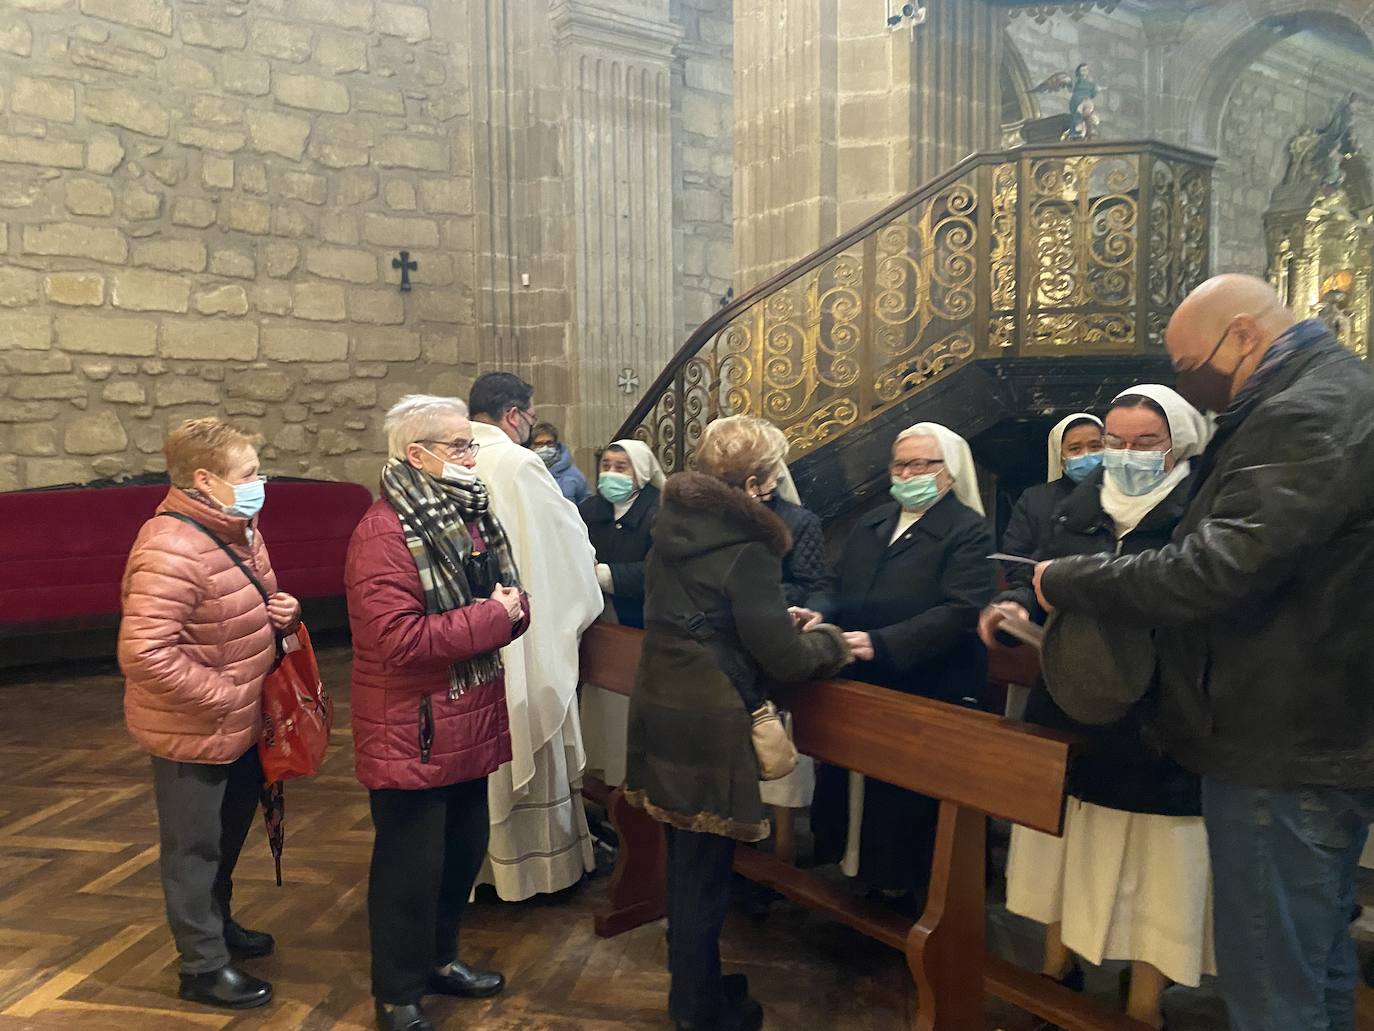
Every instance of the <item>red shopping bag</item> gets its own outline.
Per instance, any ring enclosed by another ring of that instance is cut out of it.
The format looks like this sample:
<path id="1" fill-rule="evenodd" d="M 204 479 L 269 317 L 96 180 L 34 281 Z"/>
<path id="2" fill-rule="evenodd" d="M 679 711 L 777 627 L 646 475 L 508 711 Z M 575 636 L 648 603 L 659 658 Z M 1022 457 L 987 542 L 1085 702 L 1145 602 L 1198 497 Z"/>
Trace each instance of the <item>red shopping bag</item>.
<path id="1" fill-rule="evenodd" d="M 285 652 L 278 666 L 264 681 L 262 699 L 263 731 L 258 744 L 266 783 L 315 774 L 321 766 L 334 720 L 332 701 L 321 680 L 317 662 L 307 629 L 302 623 L 298 630 L 284 640 Z"/>

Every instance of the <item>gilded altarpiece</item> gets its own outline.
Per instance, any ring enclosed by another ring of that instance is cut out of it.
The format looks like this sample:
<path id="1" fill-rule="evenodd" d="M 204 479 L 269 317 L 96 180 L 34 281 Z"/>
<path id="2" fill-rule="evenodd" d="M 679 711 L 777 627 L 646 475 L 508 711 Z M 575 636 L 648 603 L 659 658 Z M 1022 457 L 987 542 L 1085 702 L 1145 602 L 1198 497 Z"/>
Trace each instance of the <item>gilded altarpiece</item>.
<path id="1" fill-rule="evenodd" d="M 1317 317 L 1326 321 L 1340 341 L 1360 356 L 1368 359 L 1371 348 L 1371 274 L 1374 270 L 1374 197 L 1368 165 L 1349 128 L 1348 109 L 1342 104 L 1324 128 L 1302 130 L 1289 143 L 1289 159 L 1283 180 L 1275 190 L 1264 219 L 1269 258 L 1269 280 L 1299 318 Z"/>

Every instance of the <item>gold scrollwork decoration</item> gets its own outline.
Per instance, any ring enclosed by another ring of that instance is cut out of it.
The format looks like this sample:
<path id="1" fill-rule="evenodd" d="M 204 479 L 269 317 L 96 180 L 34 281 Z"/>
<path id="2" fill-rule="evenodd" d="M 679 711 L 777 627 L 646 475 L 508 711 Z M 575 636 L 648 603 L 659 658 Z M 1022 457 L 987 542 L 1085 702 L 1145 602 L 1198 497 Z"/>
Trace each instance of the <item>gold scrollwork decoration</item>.
<path id="1" fill-rule="evenodd" d="M 1018 189 L 1016 165 L 1010 161 L 996 165 L 993 173 L 990 224 L 990 275 L 991 307 L 996 310 L 1011 310 L 1016 305 L 1016 246 Z"/>
<path id="2" fill-rule="evenodd" d="M 1131 312 L 1036 313 L 1028 322 L 1026 348 L 1035 351 L 1078 351 L 1084 353 L 1106 353 L 1132 350 L 1135 342 L 1135 319 Z"/>
<path id="3" fill-rule="evenodd" d="M 651 422 L 652 430 L 652 444 L 666 472 L 679 471 L 676 446 L 678 438 L 676 420 L 676 413 L 678 405 L 678 394 L 676 389 L 671 388 L 663 394 L 661 399 L 655 407 Z"/>
<path id="4" fill-rule="evenodd" d="M 795 457 L 818 446 L 859 421 L 859 406 L 850 398 L 838 398 L 826 404 L 803 421 L 786 427 L 784 431 L 792 447 L 791 455 Z"/>
<path id="5" fill-rule="evenodd" d="M 881 402 L 890 403 L 906 392 L 919 386 L 972 356 L 975 348 L 974 336 L 969 329 L 960 329 L 932 343 L 918 355 L 880 371 L 875 383 L 875 394 Z"/>
<path id="6" fill-rule="evenodd" d="M 973 358 L 973 354 L 1115 354 L 1159 346 L 1172 308 L 1207 274 L 1211 172 L 1207 161 L 1164 146 L 1127 151 L 1118 144 L 1088 144 L 995 155 L 967 167 L 962 175 L 918 193 L 844 250 L 799 270 L 739 313 L 695 354 L 680 357 L 672 384 L 633 433 L 650 444 L 667 469 L 674 470 L 692 455 L 707 423 L 723 414 L 759 414 L 781 426 L 800 453 L 832 440 Z"/>
<path id="7" fill-rule="evenodd" d="M 994 352 L 1001 351 L 1007 351 L 1016 347 L 1015 322 L 1014 316 L 1008 315 L 1000 315 L 990 320 L 989 329 L 989 349 Z"/>

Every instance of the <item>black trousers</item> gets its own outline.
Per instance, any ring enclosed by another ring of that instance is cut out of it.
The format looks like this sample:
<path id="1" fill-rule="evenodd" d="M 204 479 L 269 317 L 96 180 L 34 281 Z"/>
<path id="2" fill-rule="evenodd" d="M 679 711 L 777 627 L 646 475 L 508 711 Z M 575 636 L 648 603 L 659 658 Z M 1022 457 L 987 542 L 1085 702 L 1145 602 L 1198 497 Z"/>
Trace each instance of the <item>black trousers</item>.
<path id="1" fill-rule="evenodd" d="M 428 973 L 457 959 L 459 925 L 474 882 L 486 853 L 489 835 L 487 781 L 485 777 L 440 788 L 416 790 L 379 789 L 368 793 L 375 832 L 368 893 L 373 995 L 384 1004 L 403 1005 L 418 1002 L 425 993 Z"/>
<path id="2" fill-rule="evenodd" d="M 680 830 L 667 825 L 667 895 L 670 975 L 669 1013 L 674 1020 L 709 1023 L 719 1019 L 723 1006 L 719 941 L 731 895 L 733 854 L 737 843 L 730 837 Z"/>
<path id="3" fill-rule="evenodd" d="M 151 758 L 160 838 L 160 870 L 168 920 L 181 958 L 181 971 L 186 974 L 210 973 L 230 963 L 224 936 L 224 924 L 229 920 L 233 871 L 257 810 L 263 775 L 256 745 L 231 764 L 207 764 L 175 761 L 156 757 Z"/>

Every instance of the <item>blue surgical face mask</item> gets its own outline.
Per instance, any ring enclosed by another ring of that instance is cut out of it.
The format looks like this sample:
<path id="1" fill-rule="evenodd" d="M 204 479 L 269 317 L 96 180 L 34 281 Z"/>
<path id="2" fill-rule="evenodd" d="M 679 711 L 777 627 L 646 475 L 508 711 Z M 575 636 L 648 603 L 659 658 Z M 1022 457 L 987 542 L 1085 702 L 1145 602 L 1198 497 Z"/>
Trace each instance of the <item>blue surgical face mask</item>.
<path id="1" fill-rule="evenodd" d="M 1141 451 L 1108 448 L 1103 451 L 1103 462 L 1107 475 L 1118 489 L 1128 496 L 1137 497 L 1147 494 L 1161 483 L 1167 475 L 1165 464 L 1168 451 Z"/>
<path id="2" fill-rule="evenodd" d="M 261 511 L 265 501 L 265 482 L 259 478 L 247 483 L 231 484 L 234 494 L 234 503 L 226 510 L 231 514 L 247 519 L 251 519 Z"/>
<path id="3" fill-rule="evenodd" d="M 1065 476 L 1075 483 L 1081 483 L 1102 465 L 1103 461 L 1102 452 L 1098 451 L 1070 457 L 1063 462 Z"/>
<path id="4" fill-rule="evenodd" d="M 598 479 L 598 492 L 604 499 L 613 504 L 619 504 L 629 500 L 635 493 L 634 482 L 630 476 L 611 472 L 603 472 Z"/>
<path id="5" fill-rule="evenodd" d="M 943 494 L 937 484 L 938 473 L 913 476 L 903 480 L 893 476 L 890 488 L 890 494 L 904 509 L 918 511 L 928 508 Z"/>

